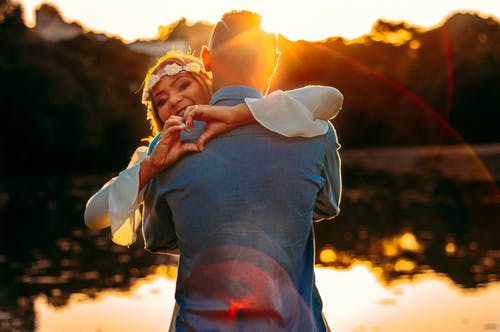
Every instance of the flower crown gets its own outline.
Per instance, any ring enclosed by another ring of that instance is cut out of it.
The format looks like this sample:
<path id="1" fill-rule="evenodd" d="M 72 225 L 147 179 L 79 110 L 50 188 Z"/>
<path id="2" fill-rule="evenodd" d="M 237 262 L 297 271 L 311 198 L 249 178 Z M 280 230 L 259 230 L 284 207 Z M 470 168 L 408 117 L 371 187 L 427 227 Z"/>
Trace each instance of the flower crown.
<path id="1" fill-rule="evenodd" d="M 152 74 L 146 82 L 143 90 L 142 99 L 143 104 L 147 104 L 150 99 L 150 94 L 153 87 L 165 76 L 173 76 L 178 74 L 182 72 L 189 72 L 199 74 L 202 70 L 202 66 L 198 63 L 194 62 L 190 62 L 183 66 L 176 63 L 169 64 L 164 66 L 163 70 L 156 74 Z"/>

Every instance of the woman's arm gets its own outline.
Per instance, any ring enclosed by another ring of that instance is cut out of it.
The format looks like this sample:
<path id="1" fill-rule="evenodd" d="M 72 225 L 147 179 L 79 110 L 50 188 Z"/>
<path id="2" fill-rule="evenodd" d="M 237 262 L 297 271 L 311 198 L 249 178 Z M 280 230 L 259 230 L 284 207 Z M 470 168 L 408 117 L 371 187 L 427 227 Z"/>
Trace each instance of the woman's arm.
<path id="1" fill-rule="evenodd" d="M 134 153 L 126 169 L 120 172 L 118 176 L 109 181 L 96 193 L 88 200 L 84 214 L 85 224 L 92 229 L 101 229 L 111 226 L 112 238 L 115 243 L 122 245 L 129 245 L 135 241 L 135 232 L 140 223 L 140 206 L 143 199 L 143 190 L 139 190 L 139 174 L 141 161 L 146 157 L 147 151 L 147 147 L 141 145 Z"/>
<path id="2" fill-rule="evenodd" d="M 257 122 L 268 129 L 288 137 L 295 136 L 311 137 L 325 134 L 328 129 L 328 120 L 336 117 L 343 105 L 343 96 L 337 88 L 322 86 L 308 86 L 303 88 L 287 91 L 278 90 L 265 97 L 257 99 L 245 98 L 246 103 L 233 106 L 219 106 L 197 105 L 188 107 L 184 116 L 187 128 L 193 128 L 193 120 L 207 121 L 207 129 L 200 137 L 198 144 L 200 148 L 212 138 L 240 126 Z"/>
<path id="3" fill-rule="evenodd" d="M 254 118 L 262 125 L 270 130 L 289 137 L 296 136 L 311 137 L 325 134 L 328 129 L 328 123 L 326 120 L 331 119 L 337 116 L 342 107 L 343 101 L 343 96 L 338 89 L 332 87 L 322 86 L 307 86 L 302 88 L 286 91 L 277 90 L 264 98 L 260 99 L 246 98 L 245 100 L 248 107 Z"/>
<path id="4" fill-rule="evenodd" d="M 117 244 L 127 246 L 133 243 L 136 237 L 136 231 L 142 220 L 140 212 L 140 207 L 143 201 L 145 184 L 159 172 L 172 164 L 185 153 L 198 151 L 197 145 L 190 143 L 182 143 L 180 139 L 180 131 L 185 129 L 182 118 L 173 116 L 166 121 L 164 128 L 158 141 L 150 155 L 147 152 L 147 147 L 139 147 L 135 152 L 127 168 L 105 184 L 100 190 L 89 199 L 85 211 L 85 222 L 88 227 L 94 229 L 100 229 L 111 226 L 112 240 Z"/>
<path id="5" fill-rule="evenodd" d="M 199 150 L 196 144 L 192 143 L 183 143 L 180 138 L 180 132 L 186 129 L 183 118 L 178 116 L 171 116 L 165 123 L 159 138 L 154 144 L 151 154 L 145 157 L 141 162 L 139 174 L 139 190 L 143 189 L 147 182 L 157 174 L 174 163 L 183 155 L 190 152 L 198 152 Z"/>

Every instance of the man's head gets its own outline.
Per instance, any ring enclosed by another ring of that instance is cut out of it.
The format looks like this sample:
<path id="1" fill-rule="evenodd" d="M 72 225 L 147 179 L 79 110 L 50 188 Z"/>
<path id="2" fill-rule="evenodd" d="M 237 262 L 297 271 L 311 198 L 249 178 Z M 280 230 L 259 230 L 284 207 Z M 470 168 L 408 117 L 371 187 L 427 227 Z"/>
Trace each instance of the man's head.
<path id="1" fill-rule="evenodd" d="M 265 93 L 275 71 L 278 61 L 278 55 L 275 35 L 264 32 L 261 27 L 261 15 L 247 11 L 233 11 L 225 14 L 215 27 L 212 33 L 209 48 L 204 48 L 202 52 L 202 58 L 206 69 L 213 72 L 213 87 L 214 91 L 229 85 L 250 85 Z"/>

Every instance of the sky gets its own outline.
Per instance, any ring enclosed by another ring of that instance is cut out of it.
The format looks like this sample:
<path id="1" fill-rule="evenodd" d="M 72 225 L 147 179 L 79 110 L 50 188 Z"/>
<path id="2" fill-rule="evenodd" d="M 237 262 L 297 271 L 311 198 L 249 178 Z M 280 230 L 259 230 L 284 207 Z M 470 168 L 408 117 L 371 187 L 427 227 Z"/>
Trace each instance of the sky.
<path id="1" fill-rule="evenodd" d="M 452 12 L 461 11 L 474 11 L 486 16 L 500 17 L 500 0 L 320 0 L 144 0 L 121 0 L 52 0 L 67 20 L 77 21 L 92 30 L 119 36 L 127 41 L 142 38 L 152 38 L 156 36 L 160 25 L 167 25 L 183 17 L 190 22 L 205 21 L 215 24 L 225 11 L 237 9 L 245 9 L 254 11 L 262 15 L 264 28 L 269 31 L 278 32 L 292 40 L 301 39 L 315 41 L 334 36 L 341 36 L 347 39 L 353 39 L 368 33 L 378 18 L 394 21 L 406 21 L 413 25 L 428 28 L 440 23 Z M 23 4 L 25 11 L 25 20 L 28 25 L 33 26 L 34 11 L 40 4 L 48 1 L 34 0 L 13 0 Z"/>

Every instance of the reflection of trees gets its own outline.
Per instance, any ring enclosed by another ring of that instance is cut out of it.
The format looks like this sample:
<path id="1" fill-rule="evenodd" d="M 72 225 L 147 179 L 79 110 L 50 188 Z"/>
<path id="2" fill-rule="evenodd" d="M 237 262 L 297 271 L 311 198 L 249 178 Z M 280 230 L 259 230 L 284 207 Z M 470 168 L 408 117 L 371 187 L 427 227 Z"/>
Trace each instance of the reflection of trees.
<path id="1" fill-rule="evenodd" d="M 64 305 L 72 293 L 82 293 L 92 298 L 105 289 L 127 290 L 137 279 L 152 273 L 158 264 L 176 264 L 176 257 L 152 255 L 144 251 L 141 239 L 129 248 L 117 246 L 111 243 L 109 229 L 98 231 L 87 230 L 83 224 L 83 210 L 86 200 L 98 186 L 104 182 L 103 177 L 63 178 L 52 178 L 20 180 L 6 182 L 0 187 L 2 196 L 7 198 L 0 206 L 2 225 L 0 255 L 3 259 L 0 263 L 0 278 L 3 287 L 0 292 L 0 311 L 7 312 L 14 316 L 10 323 L 16 322 L 15 316 L 21 319 L 27 331 L 33 330 L 33 300 L 39 294 L 45 294 L 50 304 L 56 306 Z"/>
<path id="2" fill-rule="evenodd" d="M 500 215 L 500 204 L 494 197 L 489 183 L 461 183 L 454 180 L 444 178 L 437 173 L 429 173 L 398 175 L 358 168 L 344 168 L 344 186 L 341 214 L 331 223 L 320 223 L 315 225 L 318 253 L 324 248 L 335 248 L 336 259 L 326 265 L 338 267 L 347 267 L 355 260 L 366 260 L 383 269 L 383 277 L 387 280 L 424 271 L 429 269 L 449 275 L 456 283 L 468 287 L 473 287 L 498 279 L 499 273 L 497 265 L 491 262 L 496 260 L 493 250 L 498 250 L 497 229 L 499 224 L 494 222 Z M 403 234 L 412 234 L 418 242 L 418 249 L 399 244 Z M 403 262 L 412 263 L 412 268 L 398 268 L 397 264 Z"/>
<path id="3" fill-rule="evenodd" d="M 344 167 L 344 189 L 341 214 L 334 221 L 315 224 L 318 254 L 324 248 L 332 248 L 335 258 L 326 265 L 346 268 L 355 260 L 369 260 L 375 266 L 382 267 L 385 280 L 412 275 L 428 269 L 447 274 L 458 284 L 471 287 L 487 282 L 499 274 L 491 250 L 498 249 L 498 225 L 493 222 L 500 214 L 500 205 L 496 202 L 485 202 L 489 195 L 484 186 L 478 183 L 463 184 L 442 178 L 438 173 L 429 173 L 400 175 L 351 167 Z M 10 313 L 28 325 L 33 323 L 33 299 L 39 294 L 46 294 L 50 305 L 63 306 L 71 294 L 80 292 L 92 298 L 105 289 L 127 290 L 136 280 L 153 272 L 158 264 L 176 264 L 176 259 L 161 255 L 152 255 L 145 252 L 140 241 L 129 248 L 116 246 L 109 240 L 109 230 L 89 231 L 83 225 L 83 212 L 85 200 L 105 181 L 103 177 L 54 178 L 15 180 L 2 183 L 0 213 L 4 222 L 0 240 L 0 276 L 3 286 L 0 295 L 1 311 Z M 445 252 L 447 244 L 453 245 L 455 250 Z"/>
<path id="4" fill-rule="evenodd" d="M 337 258 L 331 266 L 348 267 L 354 259 L 368 260 L 384 269 L 384 275 L 387 280 L 403 275 L 411 275 L 429 268 L 448 275 L 459 284 L 472 287 L 487 281 L 498 272 L 487 253 L 498 246 L 498 225 L 492 222 L 500 215 L 498 202 L 486 203 L 488 192 L 482 184 L 462 184 L 444 179 L 436 173 L 398 175 L 352 167 L 345 167 L 342 212 L 335 221 L 316 224 L 317 247 L 319 252 L 326 245 L 335 247 Z M 71 293 L 82 293 L 92 297 L 105 289 L 128 289 L 136 279 L 149 274 L 156 264 L 175 264 L 175 260 L 162 255 L 152 255 L 145 252 L 140 241 L 129 248 L 116 246 L 109 241 L 109 230 L 89 231 L 83 225 L 83 210 L 85 201 L 104 180 L 100 177 L 55 178 L 35 178 L 4 182 L 1 195 L 4 199 L 0 211 L 4 223 L 0 241 L 0 254 L 4 261 L 0 266 L 2 285 L 1 297 L 3 306 L 0 310 L 15 313 L 24 319 L 32 317 L 32 300 L 38 294 L 45 294 L 52 305 L 64 305 Z M 384 241 L 408 232 L 413 234 L 422 248 L 414 249 L 410 246 L 401 246 L 393 255 L 384 250 Z M 445 247 L 450 242 L 457 247 L 455 251 L 447 253 Z M 405 263 L 415 264 L 414 268 L 405 268 Z"/>

